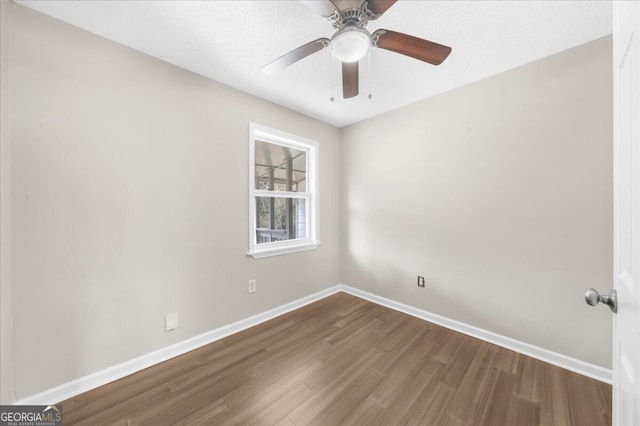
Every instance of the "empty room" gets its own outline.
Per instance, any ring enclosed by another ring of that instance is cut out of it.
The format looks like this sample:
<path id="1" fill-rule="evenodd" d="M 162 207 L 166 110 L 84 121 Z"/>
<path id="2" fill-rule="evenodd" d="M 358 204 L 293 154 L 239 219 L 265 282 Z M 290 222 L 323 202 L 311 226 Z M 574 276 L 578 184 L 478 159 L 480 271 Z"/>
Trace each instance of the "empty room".
<path id="1" fill-rule="evenodd" d="M 194 1 L 0 0 L 0 424 L 129 425 L 607 425 L 640 425 L 640 196 L 639 57 L 640 8 L 636 2 L 588 1 L 424 1 L 386 0 Z"/>

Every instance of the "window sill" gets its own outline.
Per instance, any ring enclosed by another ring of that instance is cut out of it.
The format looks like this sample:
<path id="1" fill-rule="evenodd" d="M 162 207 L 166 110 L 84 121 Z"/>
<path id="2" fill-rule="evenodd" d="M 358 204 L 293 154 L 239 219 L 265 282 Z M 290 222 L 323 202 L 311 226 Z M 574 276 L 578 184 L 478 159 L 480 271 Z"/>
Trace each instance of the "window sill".
<path id="1" fill-rule="evenodd" d="M 318 248 L 321 244 L 318 242 L 314 243 L 307 243 L 299 245 L 284 247 L 278 247 L 263 249 L 255 251 L 248 252 L 247 254 L 255 259 L 257 259 L 299 252 L 311 250 Z"/>

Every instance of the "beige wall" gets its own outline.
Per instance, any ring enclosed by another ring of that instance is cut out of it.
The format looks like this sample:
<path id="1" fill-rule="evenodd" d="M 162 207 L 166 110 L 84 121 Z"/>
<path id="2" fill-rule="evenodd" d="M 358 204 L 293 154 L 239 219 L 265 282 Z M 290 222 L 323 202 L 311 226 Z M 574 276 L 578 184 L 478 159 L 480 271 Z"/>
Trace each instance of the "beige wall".
<path id="1" fill-rule="evenodd" d="M 144 55 L 12 3 L 9 66 L 10 78 L 13 241 L 13 344 L 16 398 L 22 398 L 311 294 L 340 283 L 340 206 L 339 131 L 335 128 Z M 248 134 L 250 121 L 320 141 L 321 248 L 303 253 L 258 260 L 248 257 Z M 171 333 L 164 332 L 164 315 L 179 311 L 180 327 Z M 248 279 L 257 279 L 258 293 L 247 295 Z"/>
<path id="2" fill-rule="evenodd" d="M 7 404 L 13 402 L 13 368 L 11 344 L 12 338 L 11 281 L 11 210 L 10 206 L 11 194 L 11 169 L 9 136 L 8 79 L 7 67 L 8 61 L 8 53 L 9 3 L 4 0 L 0 0 L 0 404 Z"/>
<path id="3" fill-rule="evenodd" d="M 601 306 L 595 309 L 584 304 L 584 288 L 610 289 L 612 273 L 612 105 L 611 38 L 605 38 L 342 129 L 344 197 L 343 283 L 407 304 L 604 367 L 611 368 L 611 313 Z M 416 275 L 426 276 L 426 289 L 417 288 Z"/>

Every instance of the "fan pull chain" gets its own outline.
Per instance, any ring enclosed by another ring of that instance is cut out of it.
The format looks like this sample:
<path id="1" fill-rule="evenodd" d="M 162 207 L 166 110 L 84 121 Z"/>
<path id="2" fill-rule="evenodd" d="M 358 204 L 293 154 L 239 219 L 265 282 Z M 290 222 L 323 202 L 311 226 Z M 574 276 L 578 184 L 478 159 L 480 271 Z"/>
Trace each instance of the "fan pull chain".
<path id="1" fill-rule="evenodd" d="M 330 70 L 329 74 L 331 82 L 331 94 L 330 101 L 333 102 L 334 102 L 335 98 L 334 97 L 334 79 L 332 70 L 336 67 L 331 64 L 330 66 Z M 335 63 L 335 57 L 334 59 L 332 54 L 332 63 Z"/>
<path id="2" fill-rule="evenodd" d="M 371 48 L 369 48 L 368 51 L 368 93 L 368 99 L 372 99 L 371 86 L 372 75 L 371 58 Z"/>

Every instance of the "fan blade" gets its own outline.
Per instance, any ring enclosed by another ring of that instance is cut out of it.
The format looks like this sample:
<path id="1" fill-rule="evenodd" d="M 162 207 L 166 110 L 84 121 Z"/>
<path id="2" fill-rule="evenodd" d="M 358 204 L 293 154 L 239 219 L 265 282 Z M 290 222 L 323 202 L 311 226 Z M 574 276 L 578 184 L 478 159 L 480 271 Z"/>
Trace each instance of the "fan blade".
<path id="1" fill-rule="evenodd" d="M 446 59 L 452 50 L 450 47 L 405 34 L 388 30 L 381 29 L 374 32 L 371 37 L 373 45 L 377 47 L 415 58 L 434 65 L 438 65 Z"/>
<path id="2" fill-rule="evenodd" d="M 267 74 L 273 75 L 283 70 L 290 65 L 306 57 L 323 49 L 329 45 L 330 40 L 326 38 L 320 38 L 295 49 L 262 67 L 262 71 Z"/>
<path id="3" fill-rule="evenodd" d="M 359 75 L 358 61 L 354 62 L 343 62 L 342 65 L 343 94 L 343 98 L 347 99 L 358 95 L 359 89 Z"/>
<path id="4" fill-rule="evenodd" d="M 370 16 L 369 20 L 378 19 L 388 9 L 395 4 L 397 0 L 366 0 L 364 6 L 368 10 L 369 10 L 374 17 L 372 19 Z"/>
<path id="5" fill-rule="evenodd" d="M 298 0 L 306 6 L 311 10 L 326 19 L 330 19 L 339 15 L 338 11 L 334 4 L 329 0 Z"/>

